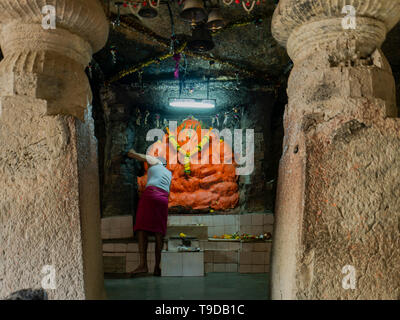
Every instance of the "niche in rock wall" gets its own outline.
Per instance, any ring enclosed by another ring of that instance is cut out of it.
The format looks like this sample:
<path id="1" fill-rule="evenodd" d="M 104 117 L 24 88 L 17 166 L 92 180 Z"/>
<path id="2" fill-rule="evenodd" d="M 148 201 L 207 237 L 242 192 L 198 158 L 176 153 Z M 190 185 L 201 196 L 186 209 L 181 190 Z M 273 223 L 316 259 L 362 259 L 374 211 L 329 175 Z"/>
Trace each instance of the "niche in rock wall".
<path id="1" fill-rule="evenodd" d="M 174 182 L 172 188 L 170 213 L 207 213 L 211 211 L 229 213 L 248 213 L 272 211 L 274 199 L 274 187 L 281 150 L 283 130 L 281 116 L 285 103 L 282 101 L 282 107 L 276 115 L 271 112 L 275 109 L 275 96 L 268 91 L 264 92 L 228 90 L 223 87 L 214 90 L 218 99 L 218 108 L 205 112 L 192 111 L 200 123 L 200 127 L 207 133 L 210 127 L 217 129 L 221 132 L 226 128 L 234 135 L 234 129 L 242 129 L 242 153 L 247 156 L 246 130 L 254 130 L 254 169 L 251 173 L 234 176 L 232 165 L 214 164 L 209 167 L 196 164 L 196 155 L 191 158 L 191 176 L 185 176 L 184 163 L 178 161 L 171 171 L 180 177 L 180 185 Z M 97 109 L 97 115 L 103 122 L 103 127 L 98 126 L 99 135 L 100 165 L 100 172 L 103 177 L 102 186 L 102 217 L 109 217 L 129 214 L 135 216 L 140 195 L 137 189 L 143 189 L 147 179 L 143 163 L 130 159 L 120 159 L 120 155 L 132 148 L 141 153 L 146 153 L 148 148 L 155 140 L 147 141 L 147 134 L 154 129 L 160 129 L 159 140 L 166 142 L 168 133 L 166 127 L 170 126 L 169 121 L 177 121 L 177 127 L 182 126 L 182 121 L 190 115 L 184 110 L 169 110 L 165 106 L 168 102 L 164 97 L 176 95 L 173 90 L 175 86 L 162 90 L 157 87 L 150 93 L 140 94 L 128 86 L 117 85 L 104 88 L 101 94 L 101 104 Z M 214 198 L 214 202 L 201 206 L 190 205 L 195 202 L 191 193 L 205 189 L 202 194 L 207 201 Z M 233 201 L 222 209 L 218 208 L 228 195 L 239 199 L 237 203 Z M 220 191 L 218 182 L 232 182 L 230 191 L 226 188 Z M 211 134 L 211 153 L 213 153 L 212 143 L 222 142 Z M 179 195 L 180 204 L 174 201 L 174 195 Z M 271 122 L 280 126 L 272 128 Z M 236 169 L 241 168 L 245 165 L 240 164 Z M 181 160 L 185 160 L 182 153 Z M 231 176 L 227 175 L 231 169 Z M 238 148 L 235 153 L 240 153 Z"/>
<path id="2" fill-rule="evenodd" d="M 233 209 L 238 206 L 239 198 L 238 177 L 236 173 L 236 165 L 233 152 L 230 144 L 221 139 L 217 131 L 208 128 L 196 119 L 190 118 L 184 120 L 175 130 L 167 127 L 163 138 L 151 145 L 148 151 L 150 155 L 164 157 L 167 161 L 167 169 L 172 172 L 172 178 L 169 204 L 170 212 L 208 212 L 212 210 L 219 211 Z M 147 180 L 147 164 L 145 164 L 145 173 L 142 177 L 138 177 L 139 193 L 144 190 Z"/>

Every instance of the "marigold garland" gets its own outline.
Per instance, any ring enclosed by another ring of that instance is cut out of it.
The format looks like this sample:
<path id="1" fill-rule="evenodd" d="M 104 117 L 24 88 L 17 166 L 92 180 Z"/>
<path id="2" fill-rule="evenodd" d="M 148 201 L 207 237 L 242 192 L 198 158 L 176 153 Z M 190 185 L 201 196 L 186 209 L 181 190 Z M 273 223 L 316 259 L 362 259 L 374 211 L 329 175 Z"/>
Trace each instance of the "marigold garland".
<path id="1" fill-rule="evenodd" d="M 165 129 L 167 130 L 168 138 L 170 143 L 175 149 L 178 152 L 184 156 L 184 168 L 185 174 L 190 175 L 191 171 L 190 162 L 192 157 L 202 150 L 207 143 L 208 143 L 210 138 L 210 134 L 213 128 L 211 127 L 207 133 L 202 139 L 200 143 L 192 150 L 190 151 L 186 151 L 182 150 L 182 148 L 179 144 L 175 136 L 171 134 L 168 127 Z"/>

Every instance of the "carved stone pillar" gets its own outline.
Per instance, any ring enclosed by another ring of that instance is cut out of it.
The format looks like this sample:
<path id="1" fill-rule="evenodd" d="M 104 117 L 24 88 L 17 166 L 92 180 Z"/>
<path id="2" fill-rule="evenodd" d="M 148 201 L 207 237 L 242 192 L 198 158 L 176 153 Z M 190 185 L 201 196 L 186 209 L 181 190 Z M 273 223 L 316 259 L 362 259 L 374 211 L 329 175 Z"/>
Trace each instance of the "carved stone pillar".
<path id="1" fill-rule="evenodd" d="M 0 65 L 0 300 L 16 290 L 41 288 L 43 283 L 50 299 L 91 299 L 104 297 L 101 248 L 97 158 L 97 144 L 91 112 L 91 93 L 89 83 L 84 71 L 93 54 L 105 45 L 108 35 L 108 23 L 100 3 L 96 0 L 0 0 L 0 44 L 4 57 Z M 43 16 L 42 9 L 46 4 L 55 6 L 56 29 L 45 29 L 42 24 Z"/>
<path id="2" fill-rule="evenodd" d="M 380 48 L 389 30 L 393 28 L 400 18 L 400 0 L 371 0 L 357 1 L 281 0 L 275 12 L 272 23 L 272 34 L 287 50 L 294 63 L 288 85 L 289 102 L 286 108 L 284 120 L 285 136 L 279 174 L 271 278 L 272 299 L 398 299 L 400 295 L 400 238 L 399 234 L 400 204 L 400 121 L 397 117 L 394 81 L 390 67 Z M 345 4 L 353 5 L 356 13 L 356 29 L 347 29 L 342 10 Z"/>

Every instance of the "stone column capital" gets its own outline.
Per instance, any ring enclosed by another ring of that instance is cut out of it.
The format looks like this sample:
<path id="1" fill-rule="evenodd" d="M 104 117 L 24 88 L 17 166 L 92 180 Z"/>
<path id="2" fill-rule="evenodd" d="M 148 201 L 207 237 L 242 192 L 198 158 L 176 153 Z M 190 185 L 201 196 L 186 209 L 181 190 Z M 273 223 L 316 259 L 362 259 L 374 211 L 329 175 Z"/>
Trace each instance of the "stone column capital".
<path id="1" fill-rule="evenodd" d="M 400 19 L 400 0 L 352 0 L 348 1 L 326 0 L 280 0 L 273 17 L 272 24 L 272 34 L 279 43 L 287 48 L 289 56 L 296 62 L 320 50 L 325 51 L 333 51 L 338 49 L 337 42 L 353 43 L 353 48 L 359 56 L 366 57 L 372 54 L 376 49 L 380 48 L 385 39 L 387 34 L 397 23 Z M 342 21 L 350 14 L 355 14 L 356 27 L 347 29 L 343 27 Z M 352 6 L 356 11 L 344 13 L 343 9 L 347 5 Z"/>
<path id="2" fill-rule="evenodd" d="M 108 37 L 109 25 L 101 5 L 98 0 L 0 0 L 0 43 L 4 56 L 0 64 L 0 96 L 23 95 L 46 100 L 48 108 L 47 114 L 67 114 L 83 119 L 87 105 L 91 100 L 91 93 L 89 83 L 84 71 L 91 59 L 92 54 L 100 50 L 105 44 Z M 55 29 L 48 29 L 43 26 L 43 19 L 48 13 L 43 11 L 44 6 L 54 6 Z"/>
<path id="3" fill-rule="evenodd" d="M 0 23 L 2 27 L 9 25 L 15 26 L 22 24 L 32 24 L 41 25 L 44 16 L 42 9 L 46 6 L 50 5 L 55 7 L 56 11 L 55 13 L 56 17 L 57 28 L 67 30 L 73 34 L 77 35 L 81 38 L 90 43 L 91 48 L 93 52 L 99 51 L 107 42 L 109 26 L 102 7 L 98 0 L 0 0 Z"/>

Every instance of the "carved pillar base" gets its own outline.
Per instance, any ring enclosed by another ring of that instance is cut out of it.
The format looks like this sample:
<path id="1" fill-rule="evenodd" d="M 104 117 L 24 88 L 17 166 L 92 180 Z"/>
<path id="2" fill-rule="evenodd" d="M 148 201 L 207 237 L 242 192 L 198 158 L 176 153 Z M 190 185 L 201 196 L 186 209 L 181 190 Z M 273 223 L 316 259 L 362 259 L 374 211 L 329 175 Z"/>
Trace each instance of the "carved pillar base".
<path id="1" fill-rule="evenodd" d="M 400 262 L 400 241 L 398 223 L 400 216 L 400 183 L 398 179 L 400 168 L 400 120 L 395 118 L 397 114 L 394 81 L 389 64 L 378 48 L 383 43 L 387 30 L 394 26 L 393 17 L 400 18 L 400 1 L 394 0 L 383 3 L 370 0 L 370 6 L 356 7 L 356 11 L 369 10 L 367 19 L 358 19 L 358 29 L 348 31 L 341 29 L 340 8 L 334 2 L 305 0 L 297 1 L 281 0 L 273 21 L 273 31 L 276 38 L 286 45 L 294 63 L 288 86 L 289 102 L 285 112 L 285 136 L 279 174 L 271 278 L 272 299 L 399 299 L 400 277 L 398 266 Z M 391 7 L 392 13 L 386 17 L 385 5 Z M 298 5 L 311 11 L 295 11 Z"/>

